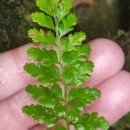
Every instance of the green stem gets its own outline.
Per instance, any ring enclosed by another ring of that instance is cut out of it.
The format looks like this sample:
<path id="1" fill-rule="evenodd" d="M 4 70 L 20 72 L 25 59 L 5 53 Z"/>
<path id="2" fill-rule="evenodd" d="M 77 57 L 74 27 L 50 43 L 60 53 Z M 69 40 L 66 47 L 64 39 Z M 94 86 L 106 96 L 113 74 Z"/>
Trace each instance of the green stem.
<path id="1" fill-rule="evenodd" d="M 68 94 L 68 87 L 66 83 L 64 74 L 65 72 L 64 67 L 64 63 L 62 57 L 62 52 L 63 54 L 62 50 L 61 41 L 60 43 L 61 39 L 59 32 L 59 28 L 58 27 L 59 23 L 56 16 L 55 10 L 53 6 L 53 2 L 52 4 L 52 7 L 54 15 L 55 28 L 56 36 L 56 43 L 58 50 L 58 52 L 57 52 L 60 65 L 61 69 L 62 77 L 62 81 L 64 90 L 64 94 L 65 108 L 65 117 L 67 130 L 70 130 L 70 126 L 69 115 L 69 110 L 68 101 L 69 103 Z"/>
<path id="2" fill-rule="evenodd" d="M 64 93 L 65 107 L 65 111 L 66 115 L 65 113 L 66 118 L 65 116 L 66 122 L 67 130 L 70 130 L 69 113 L 68 102 L 68 87 L 67 87 L 64 75 L 65 70 L 64 69 L 64 64 L 62 58 L 62 50 L 60 40 L 59 32 L 58 27 L 58 23 L 56 26 L 56 39 L 58 50 L 58 55 L 61 68 L 62 74 L 62 81 L 64 88 Z"/>

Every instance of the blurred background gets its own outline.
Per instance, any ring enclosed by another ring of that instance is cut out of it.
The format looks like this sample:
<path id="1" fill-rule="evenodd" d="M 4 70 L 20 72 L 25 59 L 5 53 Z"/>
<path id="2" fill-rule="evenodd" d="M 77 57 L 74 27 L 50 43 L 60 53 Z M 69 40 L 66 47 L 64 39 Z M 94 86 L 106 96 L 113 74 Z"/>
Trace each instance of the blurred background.
<path id="1" fill-rule="evenodd" d="M 130 0 L 73 0 L 73 12 L 77 14 L 78 19 L 78 23 L 74 31 L 82 31 L 86 33 L 87 37 L 87 42 L 96 38 L 102 37 L 111 39 L 117 42 L 123 49 L 125 53 L 126 61 L 124 67 L 124 69 L 130 71 Z M 31 20 L 30 14 L 35 11 L 39 9 L 35 6 L 35 1 L 37 0 L 0 0 L 0 52 L 3 52 L 20 46 L 32 41 L 27 37 L 27 32 L 29 28 L 36 26 Z M 118 122 L 109 129 L 111 130 L 130 130 L 130 113 L 129 113 Z"/>

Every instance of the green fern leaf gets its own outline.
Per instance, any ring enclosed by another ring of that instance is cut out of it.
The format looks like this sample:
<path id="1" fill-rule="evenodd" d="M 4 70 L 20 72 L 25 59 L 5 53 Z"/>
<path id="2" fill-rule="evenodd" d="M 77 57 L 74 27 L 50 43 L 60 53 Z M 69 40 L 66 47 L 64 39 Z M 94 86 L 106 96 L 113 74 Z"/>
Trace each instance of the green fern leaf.
<path id="1" fill-rule="evenodd" d="M 44 62 L 44 65 L 48 67 L 57 63 L 58 63 L 58 57 L 56 51 L 52 50 L 52 49 L 48 51 L 44 48 L 42 49 L 38 48 L 34 48 L 33 47 L 29 48 L 27 52 L 28 56 L 32 58 L 33 59 L 34 59 L 39 62 Z"/>
<path id="2" fill-rule="evenodd" d="M 73 107 L 71 108 L 70 109 L 69 114 L 69 118 L 71 123 L 75 123 L 79 121 L 80 115 L 80 111 L 78 110 L 74 107 Z"/>
<path id="3" fill-rule="evenodd" d="M 43 11 L 48 14 L 48 15 L 53 16 L 53 13 L 50 0 L 37 0 L 36 3 L 37 6 Z"/>
<path id="4" fill-rule="evenodd" d="M 39 32 L 36 28 L 32 28 L 34 29 L 30 29 L 28 32 L 29 37 L 32 38 L 33 42 L 38 43 L 40 43 L 44 45 L 52 45 L 56 46 L 54 34 L 50 31 L 47 33 L 45 33 L 41 28 Z"/>
<path id="5" fill-rule="evenodd" d="M 63 51 L 66 52 L 74 50 L 76 50 L 76 46 L 78 45 L 82 45 L 82 41 L 84 41 L 86 37 L 85 33 L 79 32 L 80 33 L 76 32 L 73 36 L 71 33 L 68 37 L 68 39 L 62 40 Z"/>
<path id="6" fill-rule="evenodd" d="M 60 74 L 59 70 L 56 66 L 52 65 L 53 66 L 47 67 L 45 66 L 40 64 L 36 65 L 33 63 L 28 63 L 30 64 L 26 64 L 24 67 L 24 70 L 29 73 L 32 77 L 37 77 L 38 79 L 37 81 L 42 84 L 44 83 L 45 86 L 52 85 L 53 85 L 59 81 L 60 79 Z"/>
<path id="7" fill-rule="evenodd" d="M 89 105 L 96 100 L 96 99 L 100 97 L 101 93 L 98 89 L 94 88 L 91 88 L 88 87 L 84 88 L 72 88 L 69 93 L 69 103 L 73 105 L 73 106 L 79 110 L 83 110 L 84 108 L 84 107 Z"/>
<path id="8" fill-rule="evenodd" d="M 57 127 L 56 125 L 56 130 L 66 130 L 64 126 L 62 125 L 58 125 Z"/>
<path id="9" fill-rule="evenodd" d="M 56 11 L 56 15 L 58 19 L 58 22 L 60 22 L 66 15 L 70 13 L 70 9 L 72 8 L 72 2 L 69 0 L 62 0 L 59 4 L 59 6 Z"/>
<path id="10" fill-rule="evenodd" d="M 55 30 L 54 24 L 52 18 L 49 16 L 45 16 L 45 14 L 44 13 L 36 12 L 37 13 L 33 13 L 32 16 L 33 21 L 37 23 L 41 26 L 51 29 Z"/>
<path id="11" fill-rule="evenodd" d="M 92 62 L 91 61 L 87 61 L 79 67 L 77 68 L 73 68 L 69 67 L 71 68 L 66 69 L 65 73 L 65 77 L 67 82 L 67 85 L 78 86 L 80 86 L 84 84 L 85 79 L 88 79 L 92 76 L 88 73 L 91 73 L 93 71 L 93 67 L 94 67 Z"/>
<path id="12" fill-rule="evenodd" d="M 52 93 L 56 94 L 55 95 L 58 99 L 62 99 L 62 90 L 60 86 L 61 85 L 56 84 L 54 85 L 53 85 L 51 89 Z"/>
<path id="13" fill-rule="evenodd" d="M 99 117 L 97 113 L 86 114 L 80 115 L 82 110 L 83 110 L 98 98 L 102 95 L 99 89 L 87 87 L 86 88 L 80 87 L 84 84 L 85 80 L 90 78 L 94 66 L 92 62 L 88 60 L 87 56 L 89 55 L 91 50 L 89 45 L 83 44 L 82 46 L 82 42 L 85 41 L 86 37 L 85 33 L 81 32 L 77 32 L 73 34 L 69 34 L 67 38 L 61 38 L 65 35 L 74 29 L 74 27 L 77 23 L 77 19 L 74 13 L 71 13 L 72 5 L 72 0 L 37 0 L 36 3 L 37 7 L 42 11 L 40 12 L 36 12 L 32 14 L 32 20 L 36 23 L 44 28 L 51 29 L 47 33 L 42 29 L 39 30 L 35 28 L 28 30 L 28 36 L 36 43 L 40 43 L 44 46 L 37 47 L 32 47 L 28 49 L 27 53 L 30 58 L 34 60 L 34 63 L 28 63 L 24 65 L 24 70 L 33 77 L 37 79 L 37 85 L 27 85 L 26 90 L 27 94 L 37 101 L 36 105 L 32 104 L 23 107 L 22 111 L 28 116 L 32 117 L 32 119 L 37 121 L 41 124 L 46 125 L 47 129 L 66 130 L 70 130 L 71 124 L 77 130 L 95 130 L 99 128 L 106 130 L 109 128 L 109 124 L 104 117 Z M 60 120 L 64 120 L 66 124 L 64 126 L 57 124 Z M 46 49 L 43 47 L 47 45 Z"/>
<path id="14" fill-rule="evenodd" d="M 80 129 L 85 130 L 95 130 L 99 128 L 101 128 L 103 130 L 108 130 L 109 126 L 108 120 L 107 122 L 104 117 L 98 117 L 98 114 L 94 112 L 90 114 L 86 113 L 81 116 L 78 123 L 74 123 L 76 124 L 74 125 L 76 129 L 77 130 L 82 130 Z"/>
<path id="15" fill-rule="evenodd" d="M 64 119 L 65 113 L 65 109 L 63 105 L 59 103 L 55 105 L 54 109 L 56 113 L 59 117 L 63 117 Z"/>
<path id="16" fill-rule="evenodd" d="M 66 69 L 67 68 L 70 67 L 74 67 L 78 68 L 78 67 L 82 66 L 83 61 L 84 62 L 87 62 L 88 61 L 86 57 L 90 52 L 90 47 L 87 45 L 81 45 L 83 46 L 78 46 L 74 48 L 77 50 L 63 53 L 63 56 L 62 57 L 65 64 Z"/>
<path id="17" fill-rule="evenodd" d="M 40 105 L 35 105 L 31 104 L 30 106 L 24 106 L 22 109 L 23 112 L 28 116 L 32 116 L 32 119 L 38 121 L 41 125 L 42 123 L 46 124 L 47 127 L 53 127 L 58 120 L 60 120 L 60 118 L 56 116 L 51 108 L 45 108 Z"/>
<path id="18" fill-rule="evenodd" d="M 64 35 L 73 30 L 73 26 L 77 24 L 77 19 L 75 14 L 71 13 L 68 15 L 66 15 L 68 16 L 61 21 L 63 22 L 59 24 L 59 29 L 60 37 L 64 36 Z"/>
<path id="19" fill-rule="evenodd" d="M 46 87 L 42 86 L 36 87 L 38 86 L 32 85 L 28 85 L 26 88 L 26 92 L 33 97 L 34 100 L 39 100 L 39 104 L 40 104 L 48 108 L 48 107 L 50 108 L 54 106 L 61 100 L 62 100 L 62 91 L 59 85 L 55 84 L 57 85 L 55 85 L 50 89 Z"/>

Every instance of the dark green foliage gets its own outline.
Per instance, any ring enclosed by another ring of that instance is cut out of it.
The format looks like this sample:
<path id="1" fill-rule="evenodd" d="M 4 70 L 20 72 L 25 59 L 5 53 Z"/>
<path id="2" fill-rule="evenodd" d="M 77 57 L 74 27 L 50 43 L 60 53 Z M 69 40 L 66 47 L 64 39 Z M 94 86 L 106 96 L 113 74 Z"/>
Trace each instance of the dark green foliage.
<path id="1" fill-rule="evenodd" d="M 39 62 L 43 62 L 44 60 L 44 65 L 49 66 L 54 65 L 52 64 L 58 63 L 58 58 L 57 53 L 53 50 L 51 50 L 47 51 L 44 47 L 42 50 L 38 48 L 31 48 L 27 51 L 28 55 L 29 56 Z"/>
<path id="2" fill-rule="evenodd" d="M 65 109 L 63 105 L 59 103 L 55 105 L 54 109 L 56 113 L 59 117 L 63 117 L 64 119 L 65 113 Z"/>
<path id="3" fill-rule="evenodd" d="M 100 91 L 95 88 L 91 88 L 88 87 L 84 88 L 78 88 L 78 89 L 76 88 L 72 88 L 69 93 L 69 103 L 73 104 L 74 106 L 75 107 L 79 110 L 83 110 L 85 105 L 89 106 L 87 105 L 89 105 L 98 98 L 99 98 L 101 94 Z"/>
<path id="4" fill-rule="evenodd" d="M 30 64 L 26 64 L 24 67 L 24 71 L 25 70 L 33 77 L 37 77 L 38 79 L 37 81 L 41 84 L 45 83 L 43 84 L 45 85 L 52 85 L 59 81 L 60 81 L 60 73 L 57 67 L 53 65 L 49 67 L 47 67 L 43 65 L 40 64 L 36 65 L 33 63 L 28 63 Z"/>
<path id="5" fill-rule="evenodd" d="M 66 130 L 64 126 L 60 125 L 58 126 L 56 126 L 56 130 Z"/>
<path id="6" fill-rule="evenodd" d="M 88 60 L 86 56 L 90 54 L 90 47 L 87 45 L 82 45 L 82 41 L 84 41 L 86 37 L 82 32 L 71 34 L 65 39 L 61 39 L 62 36 L 73 30 L 73 26 L 76 24 L 77 20 L 75 14 L 69 12 L 72 7 L 71 0 L 60 0 L 62 1 L 54 0 L 37 0 L 37 6 L 44 12 L 37 12 L 32 14 L 33 21 L 45 28 L 51 29 L 54 32 L 45 33 L 42 29 L 39 31 L 36 29 L 30 29 L 28 33 L 34 42 L 39 42 L 45 46 L 52 46 L 56 50 L 51 49 L 39 48 L 30 48 L 27 52 L 28 56 L 37 61 L 35 63 L 29 63 L 24 66 L 24 70 L 29 73 L 32 77 L 36 77 L 38 82 L 41 86 L 31 85 L 27 85 L 26 92 L 33 97 L 33 99 L 38 101 L 37 105 L 32 104 L 28 106 L 23 106 L 23 111 L 27 116 L 31 116 L 33 120 L 37 120 L 39 123 L 44 124 L 49 128 L 54 126 L 60 119 L 65 120 L 66 124 L 66 129 L 63 125 L 56 126 L 56 130 L 70 130 L 70 124 L 74 126 L 78 130 L 96 130 L 97 128 L 101 128 L 104 130 L 108 130 L 109 124 L 104 117 L 98 117 L 98 113 L 86 114 L 80 115 L 80 111 L 100 97 L 101 93 L 98 89 L 94 88 L 84 87 L 86 88 L 80 87 L 84 84 L 85 80 L 91 77 L 90 73 L 93 71 L 94 66 L 92 62 Z M 70 85 L 71 86 L 75 87 L 70 89 Z"/>
<path id="7" fill-rule="evenodd" d="M 75 124 L 75 122 L 78 122 L 80 117 L 80 111 L 74 107 L 72 107 L 71 109 L 70 107 L 69 116 L 70 122 L 73 124 Z"/>
<path id="8" fill-rule="evenodd" d="M 62 100 L 62 91 L 59 85 L 57 84 L 56 84 L 52 86 L 51 90 L 48 88 L 41 86 L 38 87 L 34 85 L 28 85 L 26 88 L 26 92 L 33 97 L 33 99 L 37 100 L 43 98 L 41 99 L 48 97 L 54 98 L 55 99 Z"/>
<path id="9" fill-rule="evenodd" d="M 90 74 L 87 73 L 92 72 L 93 65 L 92 62 L 88 61 L 87 61 L 81 66 L 80 64 L 80 68 L 78 64 L 78 69 L 77 67 L 77 63 L 73 64 L 76 65 L 76 67 L 75 65 L 72 69 L 71 67 L 67 69 L 65 73 L 66 81 L 67 85 L 78 86 L 80 86 L 84 84 L 85 79 L 89 79 L 91 77 Z"/>
<path id="10" fill-rule="evenodd" d="M 99 128 L 106 129 L 107 130 L 109 127 L 109 123 L 107 122 L 106 121 L 104 117 L 98 117 L 98 114 L 94 112 L 90 114 L 86 113 L 82 115 L 79 119 L 78 123 L 74 123 L 76 124 L 74 125 L 76 129 L 77 130 L 82 130 L 80 129 L 85 130 L 95 130 Z"/>
<path id="11" fill-rule="evenodd" d="M 71 13 L 67 15 L 68 16 L 61 21 L 63 22 L 59 24 L 59 32 L 61 37 L 68 33 L 69 32 L 73 30 L 73 26 L 76 25 L 77 21 L 76 15 Z"/>
<path id="12" fill-rule="evenodd" d="M 32 104 L 29 106 L 23 107 L 23 112 L 28 116 L 32 116 L 33 121 L 34 120 L 36 120 L 40 123 L 43 124 L 43 123 L 47 125 L 47 127 L 51 127 L 55 125 L 55 124 L 60 118 L 57 116 L 56 115 L 53 110 L 54 109 L 44 107 L 40 105 L 36 105 Z"/>
<path id="13" fill-rule="evenodd" d="M 69 51 L 76 50 L 76 45 L 82 45 L 82 41 L 84 41 L 86 37 L 85 33 L 80 32 L 78 33 L 73 34 L 75 35 L 70 34 L 68 37 L 68 39 L 63 40 L 62 43 L 63 48 L 62 48 L 64 52 Z M 86 54 L 88 52 L 87 50 Z"/>

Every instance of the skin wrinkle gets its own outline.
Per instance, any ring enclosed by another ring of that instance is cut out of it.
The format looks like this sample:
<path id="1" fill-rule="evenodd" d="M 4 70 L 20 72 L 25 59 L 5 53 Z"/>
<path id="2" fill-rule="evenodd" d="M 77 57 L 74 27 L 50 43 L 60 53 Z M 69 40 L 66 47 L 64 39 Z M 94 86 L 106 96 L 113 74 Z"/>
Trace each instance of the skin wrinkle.
<path id="1" fill-rule="evenodd" d="M 11 75 L 14 76 L 14 71 L 12 70 L 15 70 L 16 66 L 15 64 L 12 64 L 14 62 L 11 54 L 10 56 L 8 52 L 7 53 L 3 53 L 0 58 L 2 60 L 0 62 L 2 62 L 4 68 L 3 69 L 0 73 L 1 77 L 0 75 L 0 80 L 3 80 L 3 82 L 1 82 L 0 87 L 0 89 L 5 89 L 6 88 L 5 84 L 9 84 L 8 83 L 10 79 Z M 0 92 L 1 92 L 0 95 L 0 100 L 1 98 L 5 93 L 1 91 Z M 6 54 L 5 56 L 4 58 L 4 54 Z M 9 58 L 8 59 L 8 60 L 5 59 Z M 9 62 L 10 64 L 8 64 Z"/>
<path id="2" fill-rule="evenodd" d="M 15 63 L 17 67 L 16 74 L 17 72 L 20 76 L 21 74 L 21 78 L 25 83 L 25 80 L 27 85 L 29 81 L 30 83 L 33 82 L 31 83 L 35 82 L 35 79 L 31 77 L 30 76 L 29 74 L 25 73 L 24 69 L 23 71 L 23 65 L 24 67 L 25 63 L 29 63 L 34 62 L 32 59 L 26 56 L 25 60 L 22 59 L 22 56 L 21 56 L 19 51 L 21 50 L 18 48 L 17 48 L 12 51 L 11 52 L 13 56 L 15 62 L 13 63 Z M 29 80 L 30 81 L 27 80 L 28 78 Z M 34 46 L 33 44 L 32 46 Z"/>
<path id="3" fill-rule="evenodd" d="M 15 63 L 17 68 L 16 72 L 20 73 L 21 72 L 23 71 L 23 67 L 24 63 L 22 59 L 20 54 L 19 53 L 18 47 L 17 49 L 12 50 L 11 53 L 13 57 L 14 63 Z M 20 58 L 17 58 L 18 57 Z"/>
<path id="4" fill-rule="evenodd" d="M 9 57 L 10 59 L 10 55 L 6 55 L 3 59 L 3 57 L 1 54 L 0 61 L 0 76 L 1 74 L 0 79 L 0 83 L 1 81 L 0 87 L 1 85 L 2 84 L 8 81 L 8 75 L 10 75 L 6 72 L 10 69 L 8 68 L 13 68 L 13 65 L 11 64 L 10 63 L 8 67 L 6 67 L 7 65 L 7 63 L 9 60 L 8 61 L 4 59 L 7 59 Z"/>

